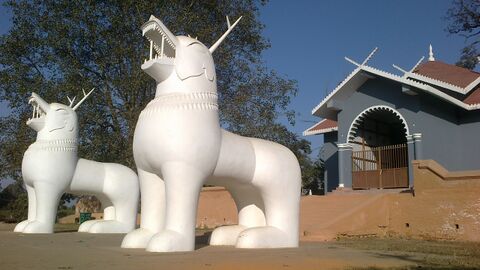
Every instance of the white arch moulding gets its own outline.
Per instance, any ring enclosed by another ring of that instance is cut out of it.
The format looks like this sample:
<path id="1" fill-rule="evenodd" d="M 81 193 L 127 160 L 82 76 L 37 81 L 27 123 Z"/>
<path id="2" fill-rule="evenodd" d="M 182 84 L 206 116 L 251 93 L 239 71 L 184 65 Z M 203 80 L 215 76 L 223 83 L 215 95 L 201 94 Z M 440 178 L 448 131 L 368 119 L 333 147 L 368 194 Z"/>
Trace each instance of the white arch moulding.
<path id="1" fill-rule="evenodd" d="M 376 105 L 368 108 L 362 111 L 352 122 L 349 129 L 347 139 L 347 143 L 351 143 L 355 137 L 354 131 L 355 133 L 356 129 L 356 126 L 360 125 L 361 121 L 362 123 L 362 118 L 363 118 L 370 113 L 377 111 L 388 111 L 394 114 L 401 121 L 404 126 L 405 131 L 405 135 L 406 137 L 410 134 L 408 125 L 404 117 L 398 111 L 391 107 L 384 105 Z"/>

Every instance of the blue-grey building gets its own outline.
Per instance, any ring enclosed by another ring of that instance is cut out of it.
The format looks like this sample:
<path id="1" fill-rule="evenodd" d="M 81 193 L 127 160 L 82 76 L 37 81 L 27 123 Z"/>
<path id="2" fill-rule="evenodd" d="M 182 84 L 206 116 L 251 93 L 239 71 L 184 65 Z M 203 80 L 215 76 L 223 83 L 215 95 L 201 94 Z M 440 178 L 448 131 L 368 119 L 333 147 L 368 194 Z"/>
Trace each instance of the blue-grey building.
<path id="1" fill-rule="evenodd" d="M 410 71 L 396 67 L 403 75 L 396 75 L 366 65 L 374 52 L 361 64 L 346 58 L 357 67 L 329 94 L 313 109 L 312 114 L 324 119 L 305 131 L 304 136 L 323 134 L 324 144 L 321 150 L 321 157 L 325 163 L 325 190 L 330 191 L 338 187 L 358 189 L 381 188 L 405 188 L 414 187 L 415 183 L 410 162 L 416 159 L 433 159 L 450 171 L 480 169 L 480 73 L 434 60 L 431 49 L 428 61 L 420 60 Z"/>

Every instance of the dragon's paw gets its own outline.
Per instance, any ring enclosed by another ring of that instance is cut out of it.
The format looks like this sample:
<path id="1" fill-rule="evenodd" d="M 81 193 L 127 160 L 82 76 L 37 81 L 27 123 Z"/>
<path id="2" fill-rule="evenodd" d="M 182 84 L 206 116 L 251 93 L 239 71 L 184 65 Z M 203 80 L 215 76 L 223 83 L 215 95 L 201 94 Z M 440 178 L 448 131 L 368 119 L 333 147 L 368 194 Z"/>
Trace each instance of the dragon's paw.
<path id="1" fill-rule="evenodd" d="M 89 228 L 88 232 L 91 233 L 126 233 L 130 231 L 128 227 L 125 224 L 115 220 L 100 220 L 95 223 Z"/>
<path id="2" fill-rule="evenodd" d="M 27 225 L 28 225 L 30 221 L 29 220 L 25 220 L 23 221 L 22 221 L 15 226 L 14 231 L 15 232 L 23 232 L 23 231 Z"/>
<path id="3" fill-rule="evenodd" d="M 155 233 L 153 231 L 143 228 L 139 228 L 127 234 L 124 238 L 121 245 L 122 248 L 146 248 L 149 242 Z"/>
<path id="4" fill-rule="evenodd" d="M 48 224 L 43 222 L 37 221 L 32 221 L 28 223 L 28 225 L 24 227 L 23 233 L 33 233 L 31 234 L 40 233 L 52 233 L 54 232 L 53 228 L 53 224 Z"/>
<path id="5" fill-rule="evenodd" d="M 237 241 L 237 239 L 240 233 L 246 229 L 248 229 L 244 226 L 240 225 L 231 225 L 229 226 L 222 226 L 217 228 L 213 231 L 211 236 L 210 239 L 210 245 L 235 245 Z"/>
<path id="6" fill-rule="evenodd" d="M 90 220 L 83 222 L 79 227 L 78 232 L 89 232 L 89 229 L 96 223 L 100 221 L 98 220 Z"/>
<path id="7" fill-rule="evenodd" d="M 256 227 L 247 229 L 240 233 L 237 240 L 236 247 L 239 248 L 275 248 L 298 247 L 298 241 L 291 237 L 281 230 L 275 227 L 269 226 L 265 226 L 263 227 Z"/>
<path id="8" fill-rule="evenodd" d="M 190 239 L 184 235 L 174 231 L 170 230 L 165 230 L 161 232 L 154 235 L 148 244 L 146 250 L 150 252 L 171 252 L 190 251 L 194 251 L 194 245 L 195 239 Z"/>

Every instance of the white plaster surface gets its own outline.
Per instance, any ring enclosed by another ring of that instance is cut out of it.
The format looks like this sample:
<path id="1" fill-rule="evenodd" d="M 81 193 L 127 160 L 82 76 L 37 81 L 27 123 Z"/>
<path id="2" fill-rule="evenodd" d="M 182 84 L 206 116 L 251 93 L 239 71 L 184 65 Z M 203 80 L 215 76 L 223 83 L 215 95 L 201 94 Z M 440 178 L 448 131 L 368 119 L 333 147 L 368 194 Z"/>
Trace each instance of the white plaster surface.
<path id="1" fill-rule="evenodd" d="M 80 232 L 98 233 L 127 233 L 135 228 L 139 191 L 137 175 L 128 167 L 113 163 L 102 163 L 78 158 L 77 154 L 78 140 L 78 124 L 76 110 L 83 101 L 90 95 L 91 91 L 73 107 L 74 99 L 70 101 L 70 106 L 57 103 L 49 104 L 34 92 L 28 101 L 33 107 L 33 117 L 27 121 L 27 125 L 37 132 L 36 142 L 29 146 L 23 157 L 22 166 L 22 173 L 28 196 L 28 219 L 19 223 L 15 228 L 14 232 L 33 233 L 53 233 L 53 227 L 60 198 L 65 192 L 80 195 L 88 194 L 97 196 L 101 202 L 104 209 L 104 220 L 94 220 L 82 223 L 79 229 Z"/>
<path id="2" fill-rule="evenodd" d="M 211 236 L 210 245 L 234 245 L 240 248 L 266 248 L 297 247 L 299 235 L 299 207 L 301 183 L 301 173 L 297 159 L 291 151 L 282 145 L 264 140 L 239 136 L 222 129 L 219 123 L 215 69 L 212 54 L 238 22 L 230 25 L 227 31 L 210 49 L 194 38 L 173 35 L 160 20 L 152 16 L 142 27 L 143 34 L 150 42 L 150 55 L 141 68 L 157 81 L 156 96 L 141 113 L 135 131 L 133 149 L 140 183 L 142 212 L 140 228 L 126 235 L 122 243 L 123 248 L 144 248 L 153 252 L 190 251 L 194 249 L 196 212 L 200 189 L 205 184 L 224 186 L 229 190 L 236 203 L 239 214 L 239 225 L 216 228 Z"/>

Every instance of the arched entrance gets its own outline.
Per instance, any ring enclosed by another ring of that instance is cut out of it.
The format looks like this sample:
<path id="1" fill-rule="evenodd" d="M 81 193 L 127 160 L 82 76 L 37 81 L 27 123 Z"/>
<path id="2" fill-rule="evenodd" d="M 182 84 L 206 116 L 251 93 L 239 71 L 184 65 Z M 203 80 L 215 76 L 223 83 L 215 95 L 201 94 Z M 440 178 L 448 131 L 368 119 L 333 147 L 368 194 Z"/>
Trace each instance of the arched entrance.
<path id="1" fill-rule="evenodd" d="M 352 147 L 352 189 L 358 189 L 381 188 L 405 188 L 409 186 L 408 177 L 408 157 L 407 136 L 409 132 L 408 126 L 405 120 L 399 112 L 392 108 L 387 106 L 374 106 L 365 110 L 357 116 L 351 125 L 348 135 L 348 142 Z"/>

